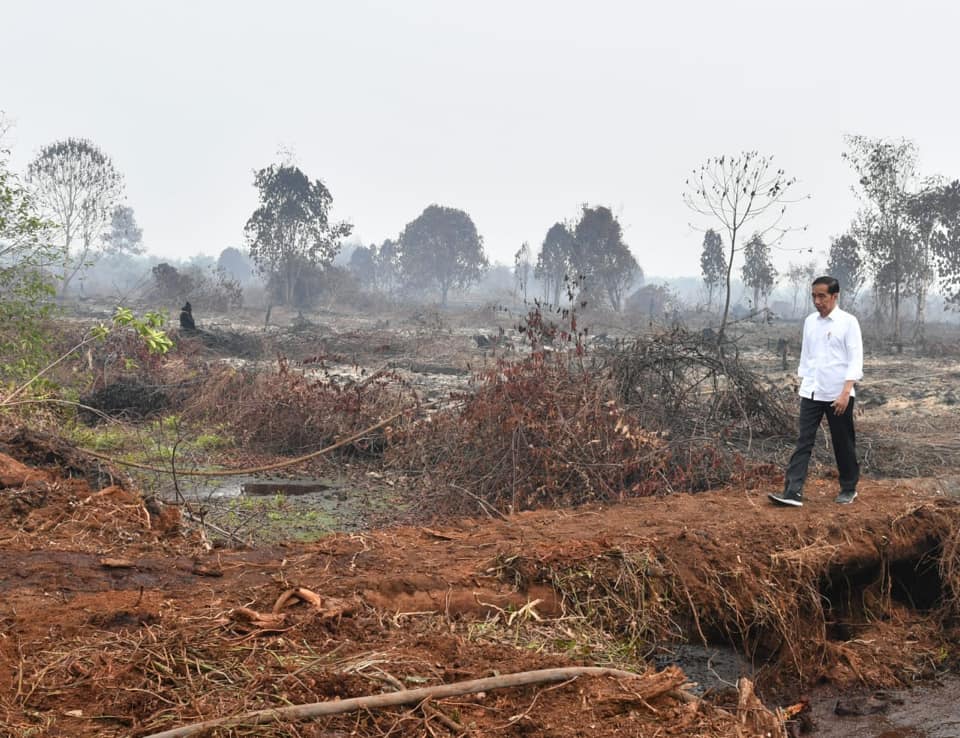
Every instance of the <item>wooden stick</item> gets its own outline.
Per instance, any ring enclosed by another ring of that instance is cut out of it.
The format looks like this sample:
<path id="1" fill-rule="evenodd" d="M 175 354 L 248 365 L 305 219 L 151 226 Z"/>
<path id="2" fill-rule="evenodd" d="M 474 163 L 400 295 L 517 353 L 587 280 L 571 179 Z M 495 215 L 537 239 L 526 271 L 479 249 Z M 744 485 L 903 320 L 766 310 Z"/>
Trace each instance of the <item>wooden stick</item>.
<path id="1" fill-rule="evenodd" d="M 584 675 L 637 679 L 644 675 L 617 669 L 600 667 L 566 667 L 522 672 L 422 688 L 341 700 L 259 710 L 230 717 L 215 719 L 149 735 L 143 738 L 184 738 L 212 728 L 245 725 L 259 725 L 281 720 L 306 719 L 361 710 L 367 710 L 418 703 L 428 699 L 437 699 L 503 688 L 563 681 Z M 676 684 L 665 685 L 665 692 L 674 689 Z"/>

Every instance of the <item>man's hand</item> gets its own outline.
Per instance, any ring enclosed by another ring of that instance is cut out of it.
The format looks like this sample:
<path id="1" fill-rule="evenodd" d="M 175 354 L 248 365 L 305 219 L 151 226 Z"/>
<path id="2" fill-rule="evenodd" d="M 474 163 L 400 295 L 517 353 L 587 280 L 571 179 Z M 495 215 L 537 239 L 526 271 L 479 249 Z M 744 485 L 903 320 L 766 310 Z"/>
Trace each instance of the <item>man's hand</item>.
<path id="1" fill-rule="evenodd" d="M 835 415 L 843 415 L 845 412 L 849 403 L 850 393 L 845 390 L 831 405 L 834 409 Z"/>

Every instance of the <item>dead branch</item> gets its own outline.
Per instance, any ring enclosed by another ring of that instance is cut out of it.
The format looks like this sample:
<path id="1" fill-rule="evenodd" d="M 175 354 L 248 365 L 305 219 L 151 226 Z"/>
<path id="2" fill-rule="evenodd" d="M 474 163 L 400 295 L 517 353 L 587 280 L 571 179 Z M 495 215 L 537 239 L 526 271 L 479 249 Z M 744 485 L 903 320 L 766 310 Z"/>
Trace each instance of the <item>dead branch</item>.
<path id="1" fill-rule="evenodd" d="M 181 514 L 188 519 L 198 524 L 203 527 L 209 528 L 215 532 L 221 534 L 229 539 L 248 547 L 253 547 L 252 541 L 243 538 L 236 534 L 219 527 L 205 520 L 201 517 L 196 515 L 188 509 L 185 508 L 181 510 Z"/>
<path id="2" fill-rule="evenodd" d="M 144 738 L 184 738 L 212 728 L 245 725 L 260 725 L 282 720 L 306 719 L 361 710 L 370 710 L 418 703 L 428 699 L 438 699 L 490 690 L 562 681 L 581 676 L 608 676 L 623 679 L 649 679 L 643 675 L 622 670 L 600 667 L 566 667 L 522 672 L 396 692 L 341 700 L 259 710 L 239 715 L 202 722 L 149 735 Z M 641 689 L 648 700 L 677 688 L 677 681 L 660 678 L 652 695 Z M 681 683 L 685 679 L 680 672 L 679 676 Z M 660 676 L 661 672 L 652 676 Z"/>

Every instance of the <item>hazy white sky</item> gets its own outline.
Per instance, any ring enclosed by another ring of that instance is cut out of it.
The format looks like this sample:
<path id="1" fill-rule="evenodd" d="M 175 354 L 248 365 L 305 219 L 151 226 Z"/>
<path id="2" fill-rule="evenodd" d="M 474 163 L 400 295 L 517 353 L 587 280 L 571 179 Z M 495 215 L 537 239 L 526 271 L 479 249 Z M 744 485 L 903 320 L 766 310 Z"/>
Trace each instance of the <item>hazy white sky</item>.
<path id="1" fill-rule="evenodd" d="M 257 204 L 252 171 L 275 162 L 281 147 L 291 148 L 307 176 L 322 179 L 334 195 L 334 217 L 349 219 L 366 244 L 394 236 L 432 202 L 463 209 L 472 216 L 492 258 L 506 263 L 525 239 L 537 250 L 552 222 L 577 216 L 580 203 L 609 205 L 621 219 L 627 242 L 648 275 L 698 275 L 701 234 L 689 228 L 692 216 L 680 200 L 685 176 L 708 156 L 753 148 L 773 155 L 813 198 L 794 207 L 789 220 L 809 230 L 788 237 L 782 247 L 823 251 L 845 229 L 856 209 L 850 171 L 841 159 L 843 133 L 912 138 L 918 144 L 924 173 L 960 177 L 959 112 L 955 60 L 960 4 L 954 2 L 715 0 L 652 2 L 474 1 L 433 0 L 314 2 L 0 0 L 0 108 L 14 121 L 13 163 L 20 171 L 46 143 L 70 136 L 92 138 L 126 176 L 127 192 L 152 254 L 181 257 L 242 244 L 244 222 Z M 811 256 L 783 250 L 775 256 L 779 267 Z"/>

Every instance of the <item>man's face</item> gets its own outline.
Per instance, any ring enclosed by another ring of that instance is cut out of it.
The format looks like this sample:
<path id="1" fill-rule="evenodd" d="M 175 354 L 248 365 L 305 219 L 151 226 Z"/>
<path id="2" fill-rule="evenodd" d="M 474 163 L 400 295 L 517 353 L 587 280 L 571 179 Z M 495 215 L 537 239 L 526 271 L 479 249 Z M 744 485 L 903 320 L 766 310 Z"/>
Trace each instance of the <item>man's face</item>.
<path id="1" fill-rule="evenodd" d="M 812 296 L 815 308 L 822 317 L 827 317 L 838 303 L 839 293 L 830 294 L 828 290 L 828 286 L 823 284 L 813 285 Z"/>

